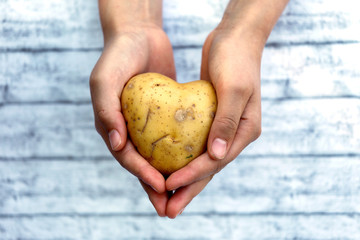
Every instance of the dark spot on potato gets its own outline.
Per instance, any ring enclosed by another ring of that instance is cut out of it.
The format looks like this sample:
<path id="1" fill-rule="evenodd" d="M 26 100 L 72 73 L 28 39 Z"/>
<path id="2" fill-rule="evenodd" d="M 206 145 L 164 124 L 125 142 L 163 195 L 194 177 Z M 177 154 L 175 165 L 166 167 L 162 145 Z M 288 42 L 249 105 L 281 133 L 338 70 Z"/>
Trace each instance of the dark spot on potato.
<path id="1" fill-rule="evenodd" d="M 185 120 L 187 115 L 187 113 L 185 109 L 178 109 L 177 111 L 176 109 L 175 115 L 175 117 L 174 115 L 176 121 L 181 122 Z"/>
<path id="2" fill-rule="evenodd" d="M 175 144 L 182 142 L 178 140 L 176 140 L 172 137 L 171 136 L 172 143 Z"/>
<path id="3" fill-rule="evenodd" d="M 186 109 L 186 113 L 187 117 L 193 120 L 195 120 L 194 112 L 192 108 L 190 107 Z"/>
<path id="4" fill-rule="evenodd" d="M 193 146 L 191 145 L 186 145 L 185 148 L 186 151 L 191 153 L 193 150 Z"/>

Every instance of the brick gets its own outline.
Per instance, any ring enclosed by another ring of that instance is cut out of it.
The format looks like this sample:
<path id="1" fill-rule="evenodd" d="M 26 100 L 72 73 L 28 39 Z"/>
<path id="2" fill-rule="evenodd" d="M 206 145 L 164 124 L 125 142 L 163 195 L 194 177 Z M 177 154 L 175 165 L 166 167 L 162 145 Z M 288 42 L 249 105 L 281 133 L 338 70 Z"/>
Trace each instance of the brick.
<path id="1" fill-rule="evenodd" d="M 267 99 L 326 97 L 360 97 L 360 91 L 360 71 L 353 59 L 353 52 L 360 51 L 360 43 L 352 44 L 334 44 L 318 46 L 295 46 L 267 47 L 264 51 L 262 63 L 262 98 Z M 0 88 L 2 84 L 3 102 L 90 102 L 90 94 L 88 81 L 91 71 L 100 55 L 100 51 L 91 51 L 87 52 L 46 52 L 34 53 L 24 52 L 3 54 L 3 60 L 0 64 Z M 185 82 L 200 79 L 201 48 L 188 48 L 186 49 L 175 49 L 175 54 L 178 82 Z"/>
<path id="2" fill-rule="evenodd" d="M 62 1 L 58 0 L 45 4 L 40 0 L 32 1 L 32 5 L 26 0 L 2 1 L 0 8 L 2 15 L 0 19 L 2 26 L 0 34 L 0 42 L 3 49 L 81 49 L 102 48 L 103 42 L 97 7 L 97 3 L 84 0 L 78 1 Z M 319 1 L 291 1 L 288 7 L 279 21 L 269 39 L 269 43 L 303 43 L 312 42 L 317 43 L 333 41 L 337 42 L 358 41 L 360 36 L 357 30 L 359 26 L 359 17 L 355 8 L 348 8 L 354 4 L 351 0 L 343 1 L 341 5 L 334 0 L 328 1 L 323 0 Z M 215 2 L 208 0 L 199 2 L 178 0 L 171 3 L 164 3 L 164 28 L 167 32 L 174 46 L 201 46 L 207 35 L 220 21 L 227 1 L 219 1 Z"/>
<path id="3" fill-rule="evenodd" d="M 221 216 L 206 215 L 202 216 L 189 216 L 185 214 L 174 220 L 164 219 L 152 216 L 125 216 L 121 215 L 99 216 L 48 216 L 8 218 L 0 218 L 0 229 L 5 229 L 0 239 L 67 239 L 71 240 L 80 239 L 98 240 L 105 239 L 141 239 L 145 240 L 156 239 L 219 239 L 223 240 L 232 239 L 277 239 L 281 240 L 290 239 L 355 239 L 359 238 L 360 221 L 358 216 L 344 215 L 317 215 L 313 216 L 303 215 L 279 215 Z"/>
<path id="4" fill-rule="evenodd" d="M 195 198 L 186 209 L 186 213 L 195 215 L 202 214 L 266 214 L 270 213 L 285 214 L 314 214 L 318 213 L 335 214 L 339 213 L 354 214 L 360 213 L 359 202 L 360 178 L 358 174 L 360 167 L 360 157 L 328 157 L 324 156 L 302 157 L 254 157 L 240 156 L 215 176 L 202 193 Z M 122 168 L 113 158 L 109 157 L 100 159 L 82 158 L 72 160 L 51 158 L 0 161 L 0 195 L 1 199 L 0 212 L 4 214 L 14 215 L 65 214 L 124 214 L 129 215 L 156 214 L 145 193 L 135 177 Z"/>
<path id="5" fill-rule="evenodd" d="M 280 155 L 297 154 L 360 154 L 360 118 L 359 99 L 348 98 L 338 99 L 326 99 L 278 100 L 263 100 L 262 105 L 263 113 L 262 136 L 245 150 L 244 153 L 253 155 L 282 154 Z M 49 156 L 60 157 L 82 157 L 86 156 L 97 157 L 108 156 L 108 152 L 94 128 L 93 115 L 91 104 L 58 104 L 0 105 L 0 114 L 2 121 L 0 128 L 0 138 L 3 142 L 0 146 L 0 155 L 7 158 L 20 157 L 45 157 Z"/>

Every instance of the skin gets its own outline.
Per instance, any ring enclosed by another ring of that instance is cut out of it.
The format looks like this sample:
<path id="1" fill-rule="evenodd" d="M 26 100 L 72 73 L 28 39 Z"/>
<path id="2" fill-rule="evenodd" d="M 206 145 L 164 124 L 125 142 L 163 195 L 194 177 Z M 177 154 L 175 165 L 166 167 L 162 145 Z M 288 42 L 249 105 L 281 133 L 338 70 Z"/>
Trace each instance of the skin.
<path id="1" fill-rule="evenodd" d="M 200 193 L 216 173 L 237 157 L 246 146 L 259 137 L 261 130 L 261 105 L 260 82 L 261 55 L 270 32 L 289 0 L 231 0 L 219 25 L 210 33 L 203 46 L 201 70 L 201 79 L 211 81 L 216 91 L 218 102 L 217 110 L 208 139 L 208 151 L 196 158 L 186 166 L 172 174 L 166 179 L 142 157 L 136 151 L 131 141 L 127 140 L 127 131 L 121 108 L 120 97 L 125 84 L 131 77 L 144 72 L 157 72 L 174 79 L 176 77 L 172 47 L 162 28 L 162 0 L 99 0 L 99 9 L 104 37 L 104 50 L 90 77 L 90 85 L 96 128 L 111 152 L 121 165 L 138 178 L 159 216 L 174 218 Z M 167 192 L 172 190 L 176 190 L 172 197 Z"/>

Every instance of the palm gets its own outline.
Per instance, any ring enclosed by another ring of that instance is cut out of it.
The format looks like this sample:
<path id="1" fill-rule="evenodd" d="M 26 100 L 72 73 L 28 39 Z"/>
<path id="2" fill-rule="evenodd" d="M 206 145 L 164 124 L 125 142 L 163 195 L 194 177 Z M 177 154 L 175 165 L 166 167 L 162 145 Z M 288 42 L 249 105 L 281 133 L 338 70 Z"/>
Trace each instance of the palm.
<path id="1" fill-rule="evenodd" d="M 167 36 L 163 30 L 157 27 L 148 27 L 140 29 L 132 29 L 133 33 L 128 34 L 130 39 L 125 44 L 123 40 L 116 43 L 121 45 L 116 47 L 126 51 L 132 58 L 128 60 L 134 64 L 123 63 L 133 67 L 133 69 L 129 69 L 133 72 L 133 75 L 138 74 L 144 72 L 155 72 L 160 73 L 174 79 L 176 78 L 176 74 L 173 53 L 171 44 Z"/>

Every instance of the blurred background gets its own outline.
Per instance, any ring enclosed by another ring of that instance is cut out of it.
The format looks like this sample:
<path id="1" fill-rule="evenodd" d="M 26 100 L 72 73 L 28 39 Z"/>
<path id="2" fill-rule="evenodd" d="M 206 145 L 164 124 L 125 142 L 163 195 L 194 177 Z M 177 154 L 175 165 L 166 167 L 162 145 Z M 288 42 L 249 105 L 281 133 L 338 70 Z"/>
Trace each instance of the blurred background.
<path id="1" fill-rule="evenodd" d="M 264 52 L 262 66 L 262 91 L 263 131 L 262 136 L 213 179 L 200 195 L 193 200 L 181 216 L 173 220 L 158 217 L 136 178 L 127 172 L 111 157 L 94 128 L 88 81 L 90 73 L 102 51 L 103 43 L 96 1 L 82 0 L 0 0 L 0 240 L 25 239 L 88 239 L 350 239 L 360 239 L 360 18 L 356 0 L 291 0 L 271 35 Z M 199 79 L 202 45 L 207 35 L 220 21 L 227 1 L 198 0 L 164 0 L 164 27 L 173 44 L 178 77 L 181 82 Z"/>

